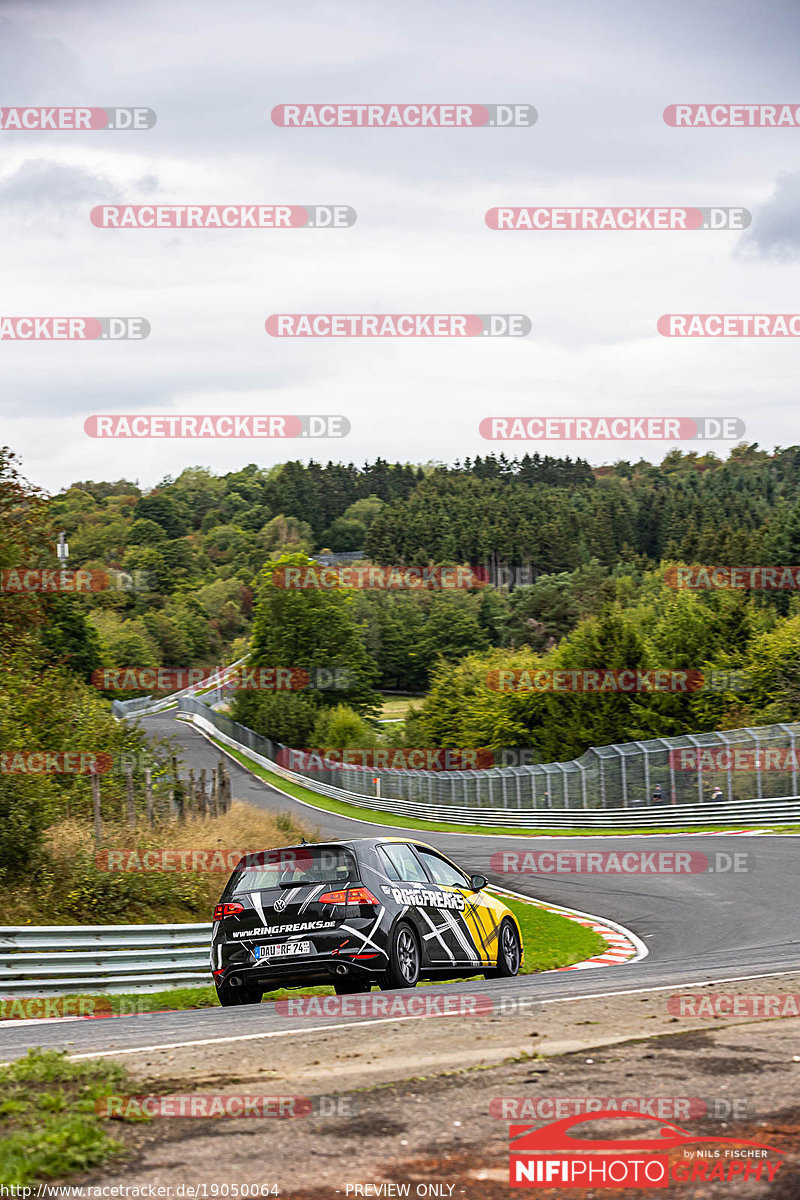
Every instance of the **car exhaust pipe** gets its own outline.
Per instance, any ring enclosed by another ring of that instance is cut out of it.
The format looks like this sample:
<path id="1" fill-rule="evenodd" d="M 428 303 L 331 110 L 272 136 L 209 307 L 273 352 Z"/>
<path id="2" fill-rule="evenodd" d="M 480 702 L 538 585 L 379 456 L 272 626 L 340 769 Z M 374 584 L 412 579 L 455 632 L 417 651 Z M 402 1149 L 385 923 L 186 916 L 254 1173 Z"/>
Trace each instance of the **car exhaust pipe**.
<path id="1" fill-rule="evenodd" d="M 241 986 L 241 978 L 235 975 L 228 981 L 230 987 L 236 988 Z"/>
<path id="2" fill-rule="evenodd" d="M 336 966 L 336 975 L 343 976 L 348 974 L 348 968 L 345 964 L 340 964 Z"/>

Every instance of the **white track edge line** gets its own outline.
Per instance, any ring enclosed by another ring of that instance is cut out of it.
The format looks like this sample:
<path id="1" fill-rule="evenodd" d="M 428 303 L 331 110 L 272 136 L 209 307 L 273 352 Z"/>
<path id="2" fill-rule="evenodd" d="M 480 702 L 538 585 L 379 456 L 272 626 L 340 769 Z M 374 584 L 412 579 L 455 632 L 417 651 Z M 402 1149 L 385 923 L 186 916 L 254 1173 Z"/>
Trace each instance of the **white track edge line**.
<path id="1" fill-rule="evenodd" d="M 371 1020 L 288 1030 L 267 1031 L 256 1034 L 237 1035 L 214 1038 L 113 1049 L 68 1055 L 70 1060 L 75 1060 L 151 1052 L 205 1045 L 314 1033 L 414 1020 L 435 1019 L 435 1014 L 429 1017 L 412 1015 L 400 1017 L 378 1018 Z M 629 995 L 670 991 L 678 987 L 699 988 L 717 984 L 740 982 L 757 979 L 780 977 L 799 973 L 797 969 L 710 980 L 693 983 L 682 983 L 678 981 L 672 984 L 628 989 L 621 991 L 600 992 L 579 996 L 555 997 L 537 1001 L 543 1005 L 575 1002 Z"/>

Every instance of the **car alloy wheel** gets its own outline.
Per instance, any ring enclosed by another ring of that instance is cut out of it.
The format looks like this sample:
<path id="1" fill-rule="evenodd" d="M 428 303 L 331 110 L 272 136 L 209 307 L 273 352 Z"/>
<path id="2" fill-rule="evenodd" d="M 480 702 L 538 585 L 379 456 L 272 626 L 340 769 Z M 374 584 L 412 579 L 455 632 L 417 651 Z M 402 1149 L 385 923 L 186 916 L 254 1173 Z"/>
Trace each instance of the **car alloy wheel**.
<path id="1" fill-rule="evenodd" d="M 389 966 L 381 985 L 383 989 L 408 988 L 416 986 L 420 972 L 420 953 L 416 937 L 408 924 L 401 922 L 394 931 Z"/>

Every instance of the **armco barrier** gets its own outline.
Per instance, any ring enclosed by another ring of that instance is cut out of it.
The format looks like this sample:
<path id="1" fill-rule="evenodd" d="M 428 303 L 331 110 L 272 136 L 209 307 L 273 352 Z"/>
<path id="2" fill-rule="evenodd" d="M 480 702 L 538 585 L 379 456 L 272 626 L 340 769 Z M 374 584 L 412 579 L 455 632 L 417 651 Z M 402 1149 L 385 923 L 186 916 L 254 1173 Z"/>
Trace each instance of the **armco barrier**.
<path id="1" fill-rule="evenodd" d="M 198 986 L 211 984 L 210 951 L 211 923 L 178 925 L 153 925 L 0 927 L 0 996 L 54 994 L 149 992 L 180 986 Z"/>
<path id="2" fill-rule="evenodd" d="M 398 789 L 415 787 L 432 795 L 430 800 L 386 796 L 385 782 L 380 796 L 338 787 L 320 780 L 319 773 L 292 772 L 274 761 L 280 745 L 214 711 L 194 698 L 179 700 L 179 712 L 212 737 L 283 779 L 300 785 L 323 796 L 342 801 L 362 809 L 433 821 L 491 827 L 542 828 L 680 828 L 696 825 L 737 825 L 790 823 L 800 821 L 800 795 L 771 798 L 748 798 L 734 801 L 649 805 L 645 807 L 609 807 L 535 808 L 515 803 L 510 787 L 504 797 L 511 802 L 505 807 L 433 802 L 433 787 L 441 782 L 436 772 L 383 771 L 382 781 L 394 775 Z M 499 790 L 507 784 L 509 775 L 518 777 L 537 768 L 513 768 L 505 771 L 451 772 L 448 776 L 494 776 Z M 335 773 L 344 777 L 358 769 L 362 778 L 377 774 L 360 768 L 346 768 Z M 457 781 L 450 777 L 442 782 L 449 787 Z"/>
<path id="3" fill-rule="evenodd" d="M 136 698 L 124 701 L 112 700 L 112 713 L 118 719 L 136 715 L 152 715 L 172 707 L 181 698 L 195 695 L 200 691 L 210 687 L 219 681 L 223 681 L 228 673 L 246 662 L 246 655 L 227 667 L 220 669 L 198 682 L 169 695 L 155 699 L 151 696 Z M 222 697 L 222 690 L 218 688 L 212 693 L 208 693 L 207 702 L 214 703 Z"/>

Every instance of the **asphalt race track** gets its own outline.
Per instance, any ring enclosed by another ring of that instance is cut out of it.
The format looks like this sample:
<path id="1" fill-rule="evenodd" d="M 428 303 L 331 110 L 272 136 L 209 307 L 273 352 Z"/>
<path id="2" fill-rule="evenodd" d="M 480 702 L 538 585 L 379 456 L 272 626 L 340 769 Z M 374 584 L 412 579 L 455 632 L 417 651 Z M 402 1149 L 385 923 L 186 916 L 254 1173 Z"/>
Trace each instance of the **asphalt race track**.
<path id="1" fill-rule="evenodd" d="M 800 968 L 800 875 L 797 870 L 797 839 L 774 836 L 665 836 L 546 839 L 409 832 L 409 836 L 431 842 L 464 866 L 516 891 L 610 919 L 628 927 L 648 947 L 649 955 L 638 962 L 574 972 L 548 973 L 513 980 L 469 982 L 471 992 L 549 1002 L 570 998 L 764 976 Z M 307 1019 L 280 1016 L 267 1006 L 183 1011 L 103 1019 L 11 1023 L 0 1026 L 0 1061 L 14 1059 L 33 1044 L 82 1054 L 269 1035 L 288 1037 L 322 1026 L 350 1024 L 364 1018 L 335 1017 L 310 1025 Z M 747 871 L 673 875 L 501 874 L 490 868 L 490 856 L 500 850 L 560 850 L 700 850 L 710 857 L 747 854 Z M 291 811 L 323 838 L 400 833 L 404 831 L 309 808 L 266 786 L 228 758 L 234 797 L 277 811 Z M 221 753 L 192 727 L 163 715 L 145 719 L 145 727 L 156 736 L 175 735 L 187 763 L 197 769 L 214 767 Z M 464 988 L 463 982 L 425 988 L 431 994 Z"/>

